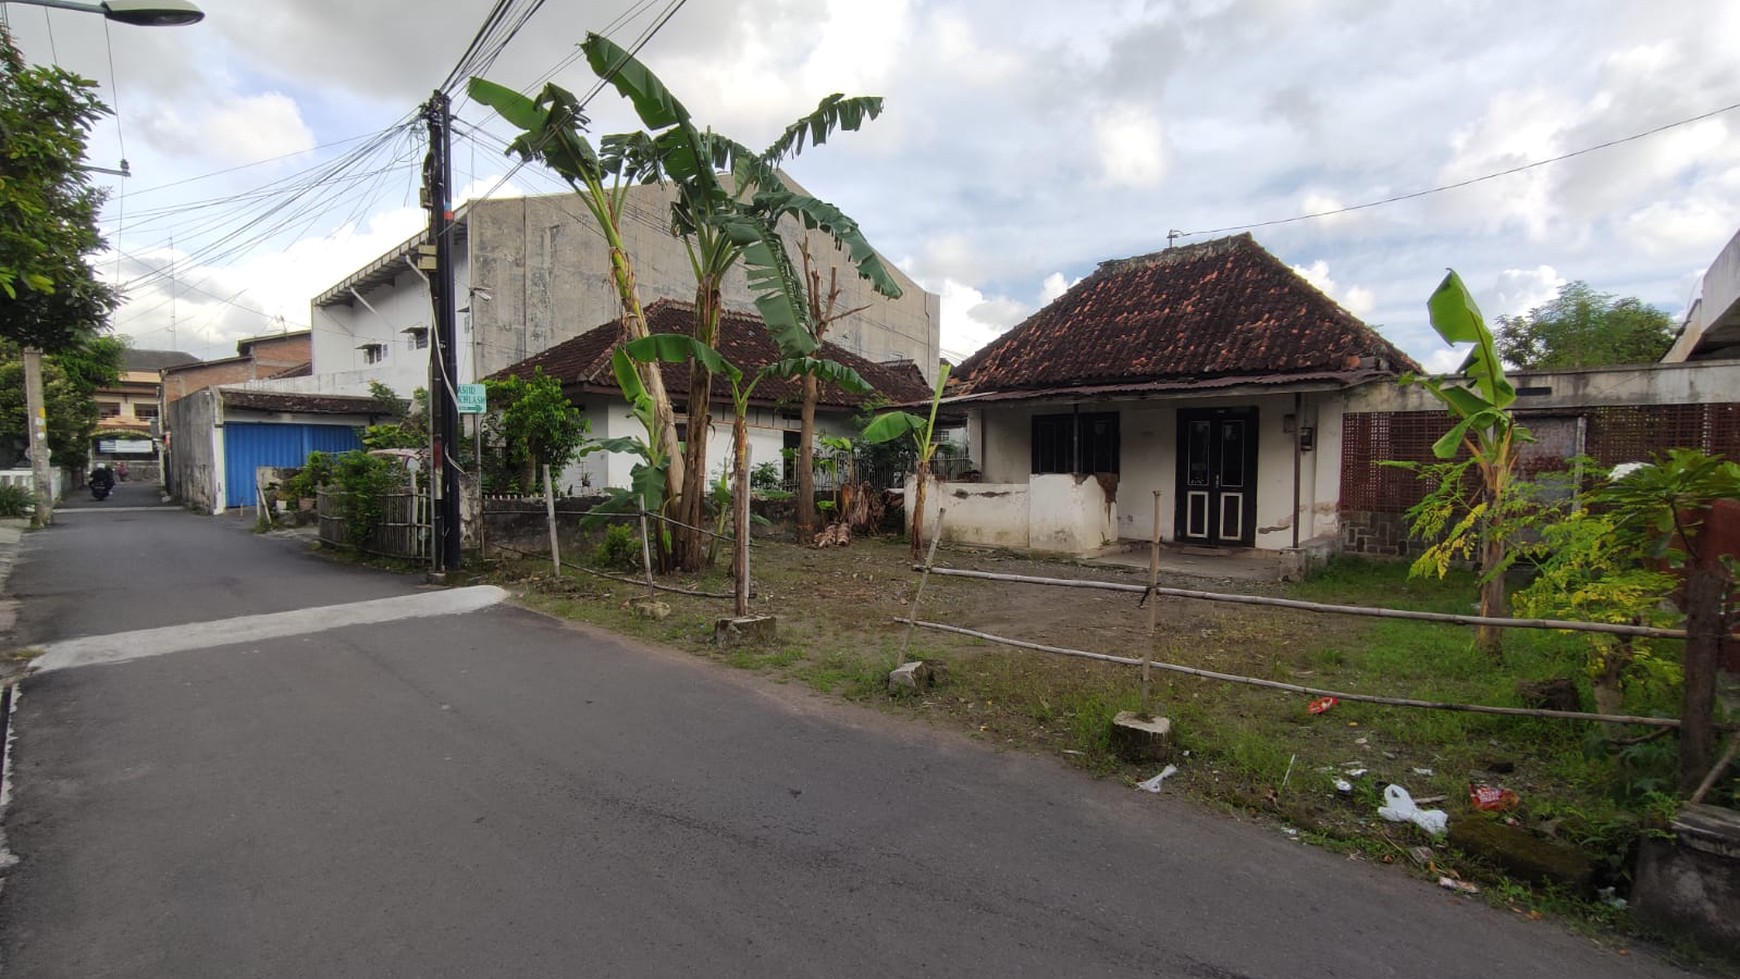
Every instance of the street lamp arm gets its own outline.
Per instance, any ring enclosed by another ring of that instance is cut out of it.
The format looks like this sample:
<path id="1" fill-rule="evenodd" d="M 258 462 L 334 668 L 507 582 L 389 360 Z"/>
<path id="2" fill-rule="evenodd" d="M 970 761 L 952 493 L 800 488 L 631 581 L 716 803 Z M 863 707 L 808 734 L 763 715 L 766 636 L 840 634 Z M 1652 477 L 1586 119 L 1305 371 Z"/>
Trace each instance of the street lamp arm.
<path id="1" fill-rule="evenodd" d="M 77 0 L 7 0 L 15 3 L 99 14 L 112 21 L 139 26 L 178 26 L 196 23 L 204 18 L 204 11 L 188 0 L 107 0 L 103 2 L 81 2 Z"/>

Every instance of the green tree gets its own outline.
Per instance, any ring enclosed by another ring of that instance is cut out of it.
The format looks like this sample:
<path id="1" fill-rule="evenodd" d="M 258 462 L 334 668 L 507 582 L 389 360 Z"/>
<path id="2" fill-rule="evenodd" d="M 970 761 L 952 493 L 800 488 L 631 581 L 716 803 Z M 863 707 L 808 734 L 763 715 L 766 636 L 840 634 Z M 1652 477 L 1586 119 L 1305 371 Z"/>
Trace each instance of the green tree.
<path id="1" fill-rule="evenodd" d="M 55 67 L 27 66 L 5 28 L 0 26 L 0 338 L 52 352 L 74 346 L 103 329 L 118 300 L 115 290 L 98 281 L 86 258 L 104 246 L 95 222 L 104 195 L 91 185 L 83 163 L 89 129 L 107 110 L 95 95 L 96 83 Z"/>
<path id="2" fill-rule="evenodd" d="M 575 457 L 590 427 L 579 410 L 566 396 L 558 379 L 544 374 L 540 367 L 529 380 L 513 377 L 498 381 L 486 382 L 491 413 L 496 416 L 493 426 L 504 447 L 504 453 L 510 465 L 520 463 L 530 472 L 540 465 L 554 471 L 563 468 Z"/>
<path id="3" fill-rule="evenodd" d="M 587 121 L 574 94 L 551 83 L 534 99 L 482 78 L 471 78 L 467 91 L 473 99 L 498 111 L 504 119 L 524 132 L 509 145 L 508 152 L 527 160 L 538 159 L 572 186 L 601 231 L 609 248 L 610 272 L 623 312 L 623 322 L 628 340 L 649 335 L 631 256 L 624 245 L 622 233 L 623 209 L 630 180 L 623 172 L 620 155 L 603 160 L 582 133 Z M 655 513 L 680 492 L 684 478 L 674 410 L 657 365 L 634 363 L 633 395 L 624 387 L 647 433 L 643 455 L 648 467 L 640 470 L 639 488 L 645 491 L 647 478 L 657 477 L 666 483 L 655 492 L 638 494 Z"/>
<path id="4" fill-rule="evenodd" d="M 1620 298 L 1596 291 L 1584 282 L 1576 281 L 1564 285 L 1553 300 L 1517 317 L 1499 317 L 1495 343 L 1503 360 L 1521 370 L 1548 370 L 1651 363 L 1658 361 L 1673 343 L 1675 327 L 1669 316 L 1633 297 Z"/>
<path id="5" fill-rule="evenodd" d="M 834 361 L 798 355 L 768 364 L 748 376 L 724 358 L 717 350 L 689 336 L 670 334 L 656 334 L 624 345 L 616 354 L 637 360 L 704 364 L 711 373 L 725 377 L 730 384 L 733 407 L 733 521 L 736 545 L 732 571 L 737 578 L 736 615 L 748 615 L 748 581 L 743 571 L 750 529 L 745 522 L 749 492 L 747 420 L 750 402 L 757 386 L 769 377 L 808 377 L 834 384 L 848 391 L 862 393 L 871 390 L 870 386 L 857 372 Z"/>
<path id="6" fill-rule="evenodd" d="M 1481 568 L 1480 616 L 1501 618 L 1505 613 L 1505 571 L 1516 558 L 1507 545 L 1519 522 L 1514 519 L 1513 487 L 1519 444 L 1532 439 L 1526 428 L 1515 422 L 1509 409 L 1517 394 L 1505 375 L 1494 341 L 1477 305 L 1457 274 L 1452 269 L 1428 300 L 1429 322 L 1446 343 L 1474 343 L 1459 382 L 1403 375 L 1401 384 L 1418 383 L 1444 404 L 1457 423 L 1432 446 L 1435 457 L 1450 462 L 1466 451 L 1468 459 L 1454 466 L 1437 467 L 1442 491 L 1427 499 L 1451 497 L 1470 465 L 1477 471 L 1482 495 L 1455 519 L 1446 519 L 1434 526 L 1421 526 L 1419 507 L 1409 513 L 1416 534 L 1439 537 L 1414 564 L 1413 573 L 1445 573 L 1454 554 L 1466 554 L 1477 540 Z M 1476 646 L 1496 661 L 1502 658 L 1502 629 L 1492 625 L 1477 626 Z"/>
<path id="7" fill-rule="evenodd" d="M 709 347 L 717 346 L 724 276 L 743 260 L 757 309 L 784 356 L 804 356 L 817 349 L 804 282 L 793 265 L 777 230 L 780 219 L 792 215 L 808 228 L 825 230 L 850 253 L 859 273 L 887 295 L 901 294 L 853 223 L 831 205 L 787 190 L 776 169 L 781 162 L 800 153 L 806 142 L 818 146 L 837 130 L 855 130 L 881 113 L 881 98 L 831 95 L 821 100 L 814 111 L 790 124 L 773 143 L 760 152 L 695 123 L 687 109 L 651 71 L 620 46 L 598 34 L 590 34 L 581 45 L 594 72 L 632 102 L 645 131 L 603 139 L 604 154 L 618 173 L 669 184 L 674 190 L 670 226 L 685 244 L 696 284 L 693 339 Z M 677 568 L 696 571 L 704 561 L 705 469 L 713 372 L 701 361 L 692 361 L 684 476 L 677 509 L 679 521 L 674 558 Z"/>
<path id="8" fill-rule="evenodd" d="M 949 374 L 946 362 L 940 369 L 928 416 L 923 418 L 907 412 L 896 411 L 883 414 L 867 425 L 862 434 L 863 441 L 876 444 L 909 439 L 916 452 L 916 481 L 913 512 L 911 516 L 910 537 L 911 559 L 916 562 L 921 555 L 926 486 L 930 478 L 930 462 L 939 445 L 934 438 L 938 409 Z"/>
<path id="9" fill-rule="evenodd" d="M 51 463 L 61 466 L 82 466 L 89 454 L 91 439 L 98 430 L 100 419 L 94 395 L 97 389 L 118 384 L 125 341 L 111 336 L 92 336 L 43 358 L 44 406 Z M 9 340 L 0 340 L 0 439 L 16 440 L 20 445 L 28 441 L 24 372 L 20 345 Z"/>

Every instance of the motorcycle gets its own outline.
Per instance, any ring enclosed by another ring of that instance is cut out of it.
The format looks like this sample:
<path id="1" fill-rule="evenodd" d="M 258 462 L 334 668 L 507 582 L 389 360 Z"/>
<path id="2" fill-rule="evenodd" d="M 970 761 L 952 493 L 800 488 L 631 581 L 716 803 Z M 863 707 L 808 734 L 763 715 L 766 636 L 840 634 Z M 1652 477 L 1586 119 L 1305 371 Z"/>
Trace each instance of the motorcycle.
<path id="1" fill-rule="evenodd" d="M 96 500 L 100 501 L 106 499 L 111 491 L 112 487 L 105 483 L 93 483 L 90 487 L 92 497 Z"/>
<path id="2" fill-rule="evenodd" d="M 114 477 L 107 469 L 100 468 L 92 472 L 89 482 L 89 486 L 93 499 L 100 501 L 104 500 L 112 492 L 114 485 Z"/>

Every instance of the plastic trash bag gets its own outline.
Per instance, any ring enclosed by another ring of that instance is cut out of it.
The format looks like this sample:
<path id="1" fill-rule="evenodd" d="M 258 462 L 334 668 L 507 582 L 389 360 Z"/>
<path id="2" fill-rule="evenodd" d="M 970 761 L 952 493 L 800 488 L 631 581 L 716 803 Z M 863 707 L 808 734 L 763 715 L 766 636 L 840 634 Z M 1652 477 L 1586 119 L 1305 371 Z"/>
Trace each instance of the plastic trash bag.
<path id="1" fill-rule="evenodd" d="M 1169 764 L 1157 775 L 1136 785 L 1139 790 L 1155 793 L 1159 793 L 1164 780 L 1178 771 L 1177 767 Z"/>
<path id="2" fill-rule="evenodd" d="M 1442 810 L 1420 810 L 1404 787 L 1391 783 L 1385 787 L 1385 806 L 1378 808 L 1378 815 L 1388 821 L 1413 823 L 1435 837 L 1447 833 L 1448 815 Z"/>

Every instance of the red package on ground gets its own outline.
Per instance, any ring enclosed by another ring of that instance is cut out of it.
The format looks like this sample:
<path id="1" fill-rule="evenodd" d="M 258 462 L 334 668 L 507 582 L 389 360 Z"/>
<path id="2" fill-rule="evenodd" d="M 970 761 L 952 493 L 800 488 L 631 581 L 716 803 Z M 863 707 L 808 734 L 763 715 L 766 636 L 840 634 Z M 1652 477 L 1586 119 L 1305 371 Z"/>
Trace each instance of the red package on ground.
<path id="1" fill-rule="evenodd" d="M 1309 704 L 1307 708 L 1308 713 L 1314 715 L 1323 713 L 1336 706 L 1339 702 L 1338 698 L 1326 696 L 1312 700 Z"/>
<path id="2" fill-rule="evenodd" d="M 1517 795 L 1509 789 L 1469 783 L 1469 801 L 1473 808 L 1483 811 L 1505 811 L 1515 808 L 1520 801 Z"/>

